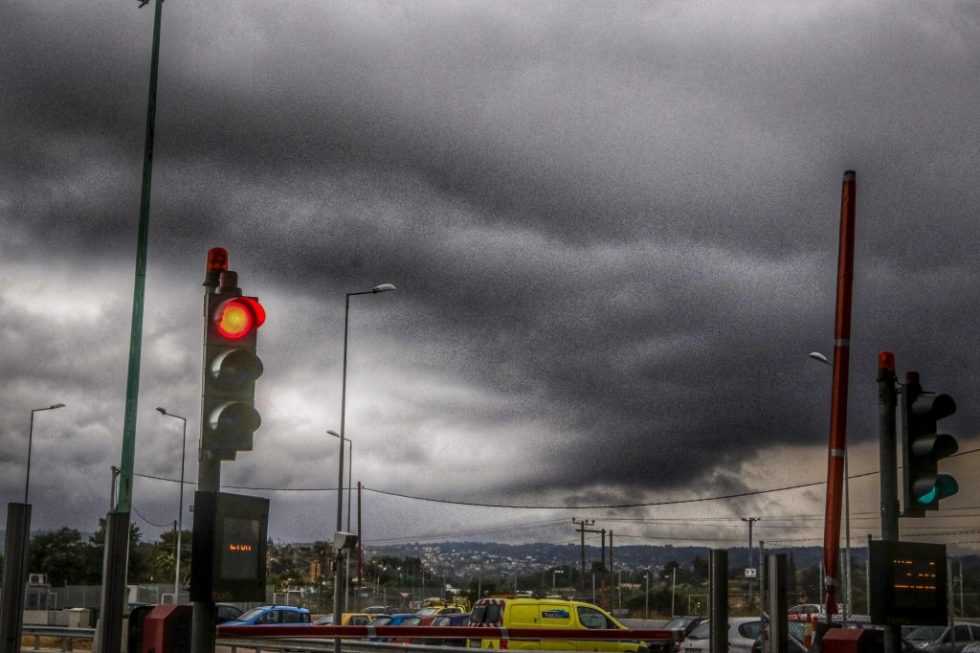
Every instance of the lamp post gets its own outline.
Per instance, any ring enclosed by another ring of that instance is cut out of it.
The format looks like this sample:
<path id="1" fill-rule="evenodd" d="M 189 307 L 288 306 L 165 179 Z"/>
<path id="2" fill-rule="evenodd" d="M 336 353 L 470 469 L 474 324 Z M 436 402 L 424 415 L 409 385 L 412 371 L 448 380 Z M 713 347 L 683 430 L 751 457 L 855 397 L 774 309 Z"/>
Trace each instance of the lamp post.
<path id="1" fill-rule="evenodd" d="M 556 593 L 556 574 L 560 573 L 564 574 L 566 570 L 562 569 L 555 569 L 557 570 L 553 570 L 553 594 Z"/>
<path id="2" fill-rule="evenodd" d="M 169 416 L 178 419 L 182 421 L 182 436 L 180 486 L 179 493 L 179 502 L 177 526 L 174 590 L 174 604 L 178 604 L 180 572 L 183 506 L 186 439 L 186 418 L 182 416 L 170 413 L 166 409 L 158 406 L 156 410 L 165 416 Z"/>
<path id="3" fill-rule="evenodd" d="M 31 462 L 34 418 L 35 413 L 43 411 L 52 410 L 65 407 L 64 403 L 57 403 L 48 407 L 32 409 L 31 412 L 26 467 L 25 492 L 24 504 L 28 505 L 29 491 L 30 470 Z"/>
<path id="4" fill-rule="evenodd" d="M 845 518 L 845 559 L 844 564 L 845 590 L 843 600 L 843 607 L 842 620 L 846 626 L 851 606 L 851 583 L 850 534 L 849 485 L 848 448 L 845 441 L 843 456 L 844 474 L 844 496 Z M 826 356 L 819 352 L 811 352 L 807 355 L 812 359 L 833 368 L 833 365 Z"/>
<path id="5" fill-rule="evenodd" d="M 29 488 L 34 418 L 35 413 L 65 407 L 61 402 L 50 406 L 31 410 L 25 480 L 24 504 L 10 502 L 7 507 L 6 533 L 3 569 L 5 581 L 0 589 L 0 653 L 15 653 L 19 651 L 23 622 L 24 588 L 27 578 L 27 552 L 29 541 L 31 508 L 29 504 Z"/>
<path id="6" fill-rule="evenodd" d="M 347 531 L 350 532 L 351 518 L 351 504 L 350 500 L 352 495 L 351 489 L 352 481 L 352 475 L 353 441 L 345 438 L 333 430 L 328 430 L 327 434 L 340 439 L 340 445 L 342 450 L 346 444 L 350 449 L 348 457 L 348 470 L 347 474 L 348 482 L 347 486 L 348 494 L 347 519 Z M 345 557 L 345 573 L 349 573 L 349 550 Z M 344 609 L 346 611 L 348 604 L 348 594 L 346 585 L 345 584 Z M 338 487 L 343 484 L 343 478 L 341 473 Z"/>
<path id="7" fill-rule="evenodd" d="M 396 290 L 395 285 L 388 283 L 384 283 L 374 287 L 370 290 L 345 294 L 345 306 L 342 375 L 341 416 L 339 437 L 341 441 L 339 460 L 339 475 L 337 501 L 336 532 L 340 532 L 343 527 L 342 517 L 343 509 L 343 481 L 346 397 L 346 383 L 348 354 L 349 314 L 350 298 L 354 296 L 372 294 Z M 338 625 L 341 621 L 341 607 L 339 590 L 342 580 L 342 569 L 337 563 L 335 573 L 334 600 L 334 623 Z M 338 636 L 335 640 L 335 653 L 341 653 L 341 640 Z"/>
<path id="8" fill-rule="evenodd" d="M 649 618 L 649 589 L 650 573 L 648 569 L 645 574 L 645 600 L 644 604 L 645 608 L 644 613 L 644 617 L 647 621 Z"/>

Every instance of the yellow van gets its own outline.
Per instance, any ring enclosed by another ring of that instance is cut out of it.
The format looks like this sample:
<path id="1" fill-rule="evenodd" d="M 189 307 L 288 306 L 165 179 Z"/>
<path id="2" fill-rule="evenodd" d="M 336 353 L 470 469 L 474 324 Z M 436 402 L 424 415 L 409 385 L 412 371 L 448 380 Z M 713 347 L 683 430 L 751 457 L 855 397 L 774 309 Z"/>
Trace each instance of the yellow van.
<path id="1" fill-rule="evenodd" d="M 557 629 L 629 629 L 603 610 L 589 603 L 557 599 L 537 599 L 518 598 L 514 599 L 481 599 L 475 603 L 470 616 L 469 626 L 502 627 L 512 629 L 526 628 Z M 470 640 L 469 646 L 490 649 L 511 649 L 560 651 L 564 650 L 621 653 L 648 653 L 648 648 L 644 643 L 634 640 L 626 640 L 512 639 L 498 639 Z M 628 631 L 623 638 L 629 638 Z"/>

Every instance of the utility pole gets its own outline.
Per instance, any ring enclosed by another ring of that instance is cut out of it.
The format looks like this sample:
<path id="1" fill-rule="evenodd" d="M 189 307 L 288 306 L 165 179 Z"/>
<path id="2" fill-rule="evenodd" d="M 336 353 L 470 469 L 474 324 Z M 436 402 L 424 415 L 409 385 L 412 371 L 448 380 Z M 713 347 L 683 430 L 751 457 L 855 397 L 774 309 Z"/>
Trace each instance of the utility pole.
<path id="1" fill-rule="evenodd" d="M 595 521 L 593 520 L 579 520 L 573 517 L 572 520 L 573 524 L 577 524 L 581 539 L 581 545 L 580 549 L 581 553 L 581 585 L 583 593 L 586 589 L 586 570 L 585 547 L 585 538 L 586 526 L 594 525 Z"/>
<path id="2" fill-rule="evenodd" d="M 757 517 L 750 517 L 748 518 L 741 518 L 742 521 L 747 523 L 749 528 L 748 553 L 748 568 L 754 568 L 753 561 L 753 524 L 761 519 Z M 752 604 L 753 588 L 752 577 L 747 577 L 748 595 L 748 604 L 750 608 Z"/>

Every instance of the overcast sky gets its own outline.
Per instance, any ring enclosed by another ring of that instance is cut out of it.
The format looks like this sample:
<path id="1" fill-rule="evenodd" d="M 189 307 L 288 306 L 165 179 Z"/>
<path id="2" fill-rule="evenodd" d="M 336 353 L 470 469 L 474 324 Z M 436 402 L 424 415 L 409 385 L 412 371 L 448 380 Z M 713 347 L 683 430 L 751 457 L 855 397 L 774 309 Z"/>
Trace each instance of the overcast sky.
<path id="1" fill-rule="evenodd" d="M 947 424 L 965 452 L 980 446 L 976 379 L 980 225 L 980 5 L 966 2 L 536 2 L 170 0 L 164 4 L 132 519 L 151 539 L 177 518 L 181 422 L 157 414 L 157 405 L 188 418 L 187 508 L 197 473 L 203 271 L 208 248 L 225 246 L 245 292 L 259 297 L 269 314 L 258 344 L 266 372 L 256 387 L 262 422 L 253 450 L 222 466 L 223 489 L 271 497 L 270 536 L 287 542 L 330 538 L 334 529 L 338 441 L 324 432 L 339 429 L 345 294 L 392 282 L 398 291 L 351 299 L 346 431 L 353 444 L 353 479 L 362 481 L 366 541 L 465 539 L 574 542 L 573 516 L 615 531 L 618 543 L 743 545 L 748 533 L 740 517 L 761 517 L 754 536 L 776 544 L 821 544 L 832 370 L 806 357 L 813 350 L 832 355 L 841 179 L 847 168 L 858 172 L 849 431 L 855 537 L 878 530 L 876 353 L 895 351 L 900 375 L 918 369 L 926 388 L 951 393 L 960 407 Z M 0 9 L 0 482 L 6 501 L 22 501 L 30 410 L 63 401 L 68 407 L 36 414 L 31 481 L 34 528 L 72 527 L 91 532 L 109 508 L 111 467 L 120 465 L 153 11 L 134 2 L 13 0 Z M 941 516 L 902 524 L 904 534 L 960 545 L 980 540 L 977 453 L 944 463 L 962 485 Z M 805 487 L 724 499 L 676 503 L 809 484 Z M 455 507 L 447 502 L 548 508 Z"/>

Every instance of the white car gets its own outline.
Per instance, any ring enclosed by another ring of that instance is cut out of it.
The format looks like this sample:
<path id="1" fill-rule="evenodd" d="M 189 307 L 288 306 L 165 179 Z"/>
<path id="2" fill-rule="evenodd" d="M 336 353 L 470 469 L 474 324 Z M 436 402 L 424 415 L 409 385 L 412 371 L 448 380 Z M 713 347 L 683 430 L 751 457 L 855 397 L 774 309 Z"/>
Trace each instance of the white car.
<path id="1" fill-rule="evenodd" d="M 734 617 L 729 619 L 728 639 L 729 653 L 750 653 L 755 642 L 763 630 L 763 621 L 758 617 Z M 697 626 L 685 639 L 681 645 L 681 653 L 708 653 L 710 645 L 710 622 L 706 620 Z"/>

